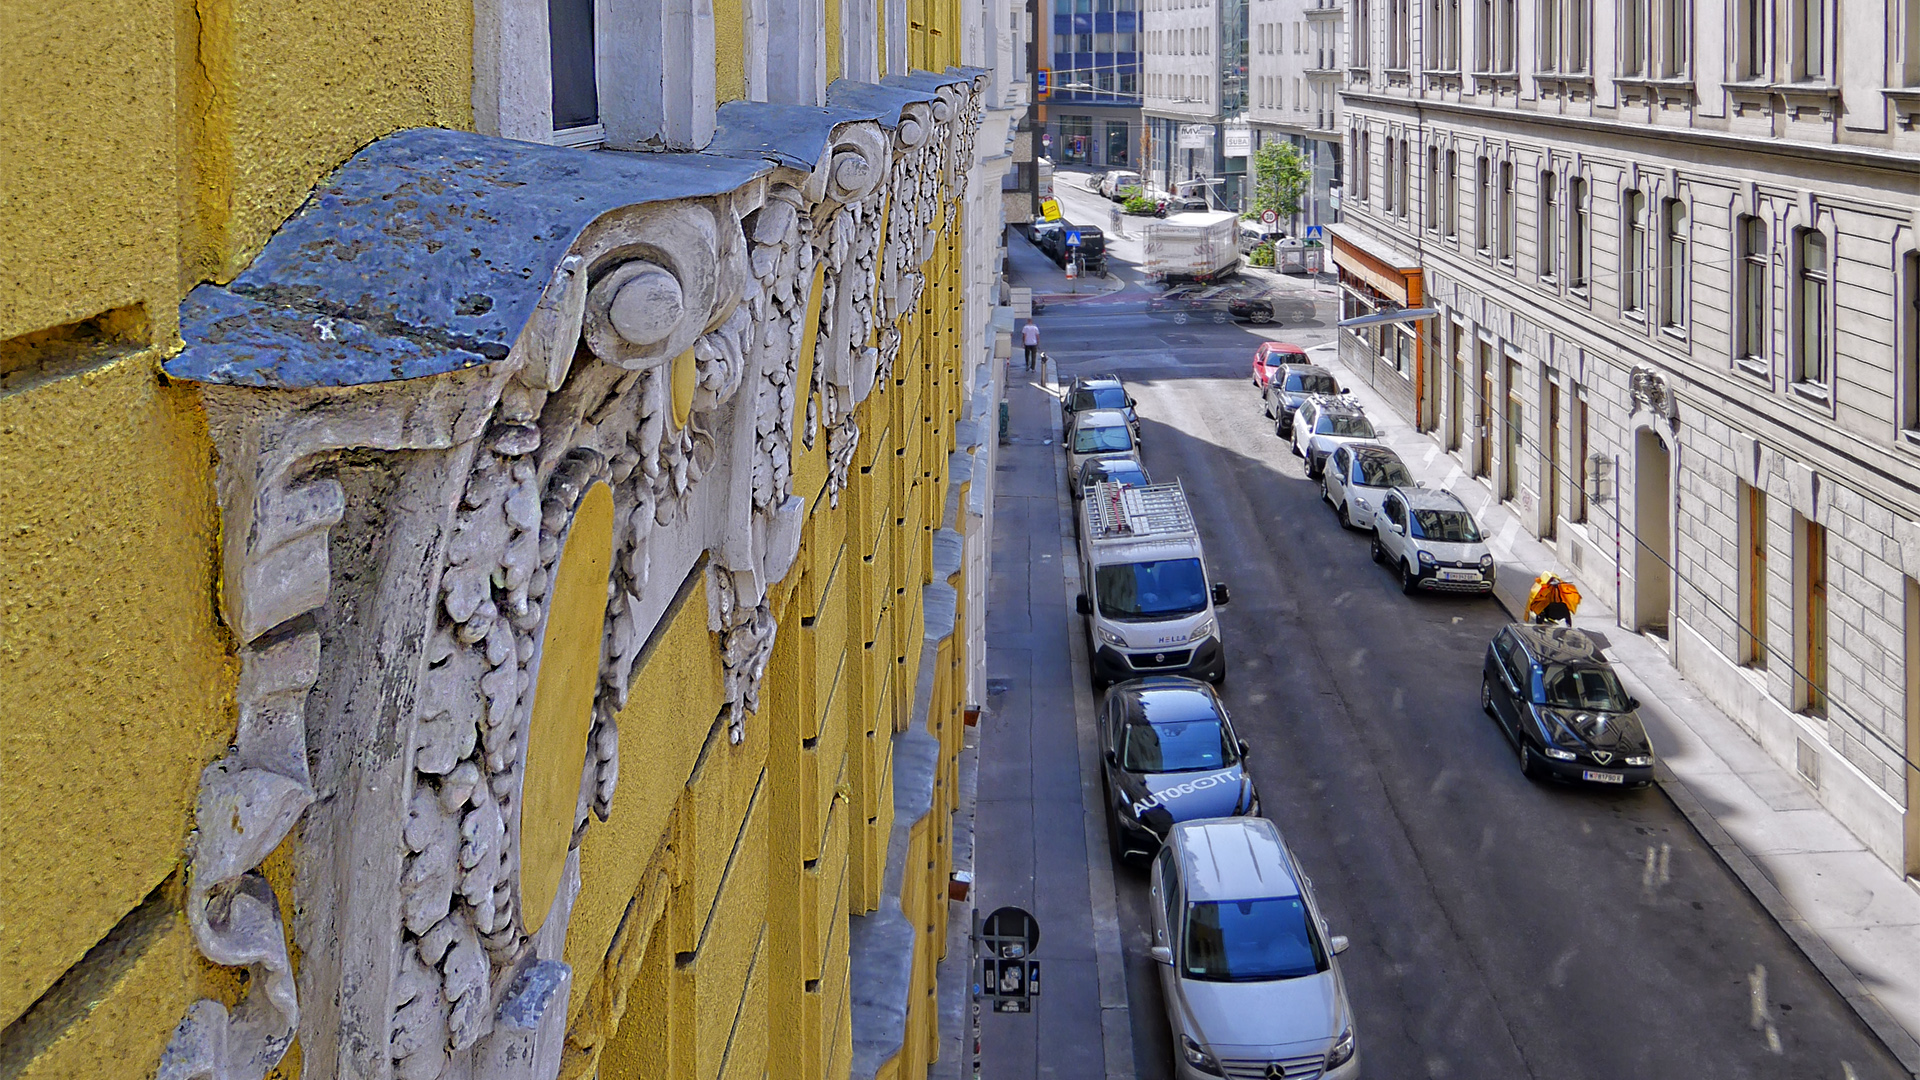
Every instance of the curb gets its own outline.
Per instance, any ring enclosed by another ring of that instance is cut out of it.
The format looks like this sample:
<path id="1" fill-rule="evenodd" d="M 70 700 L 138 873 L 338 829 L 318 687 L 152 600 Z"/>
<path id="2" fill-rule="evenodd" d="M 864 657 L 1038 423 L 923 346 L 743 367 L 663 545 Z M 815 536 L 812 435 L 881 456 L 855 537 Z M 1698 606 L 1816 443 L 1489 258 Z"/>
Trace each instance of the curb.
<path id="1" fill-rule="evenodd" d="M 1138 1066 L 1134 1059 L 1130 1008 L 1113 864 L 1106 856 L 1106 809 L 1101 787 L 1097 725 L 1091 688 L 1084 676 L 1089 664 L 1073 601 L 1079 590 L 1078 558 L 1064 461 L 1056 450 L 1056 500 L 1059 514 L 1063 587 L 1067 600 L 1067 639 L 1074 680 L 1074 708 L 1079 750 L 1084 826 L 1099 997 L 1105 1077 L 1109 1080 L 1135 1080 Z M 1051 432 L 1055 447 L 1062 447 L 1063 421 L 1057 398 L 1049 412 Z M 1043 374 L 1045 387 L 1051 391 L 1059 386 L 1058 369 L 1049 357 Z"/>

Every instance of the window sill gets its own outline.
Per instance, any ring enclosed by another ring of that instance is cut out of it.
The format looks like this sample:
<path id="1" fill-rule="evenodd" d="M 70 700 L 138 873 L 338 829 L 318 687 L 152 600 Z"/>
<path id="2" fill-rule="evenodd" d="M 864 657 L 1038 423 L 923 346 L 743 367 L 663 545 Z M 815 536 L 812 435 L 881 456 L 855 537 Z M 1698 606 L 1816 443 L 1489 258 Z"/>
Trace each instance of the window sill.
<path id="1" fill-rule="evenodd" d="M 1659 327 L 1661 334 L 1670 340 L 1683 345 L 1688 342 L 1686 327 L 1667 324 Z"/>
<path id="2" fill-rule="evenodd" d="M 1758 357 L 1742 356 L 1735 359 L 1734 363 L 1736 369 L 1765 382 L 1771 383 L 1773 374 L 1770 364 Z"/>
<path id="3" fill-rule="evenodd" d="M 1643 327 L 1647 326 L 1647 316 L 1644 309 L 1623 309 L 1620 314 L 1622 319 L 1639 325 Z"/>
<path id="4" fill-rule="evenodd" d="M 1825 384 L 1799 381 L 1788 384 L 1795 395 L 1807 401 L 1823 405 L 1831 405 L 1832 400 L 1830 387 Z"/>
<path id="5" fill-rule="evenodd" d="M 1920 429 L 1912 428 L 1902 428 L 1897 432 L 1899 441 L 1911 448 L 1920 449 Z"/>
<path id="6" fill-rule="evenodd" d="M 603 124 L 597 124 L 553 131 L 551 137 L 552 145 L 574 148 L 592 149 L 601 146 L 605 141 L 605 130 Z"/>

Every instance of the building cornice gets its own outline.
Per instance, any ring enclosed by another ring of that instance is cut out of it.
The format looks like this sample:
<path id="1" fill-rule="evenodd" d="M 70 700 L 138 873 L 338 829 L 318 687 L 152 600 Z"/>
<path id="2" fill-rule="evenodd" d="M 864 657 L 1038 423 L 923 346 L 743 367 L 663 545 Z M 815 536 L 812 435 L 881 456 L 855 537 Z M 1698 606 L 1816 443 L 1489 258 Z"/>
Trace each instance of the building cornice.
<path id="1" fill-rule="evenodd" d="M 1817 144 L 1751 136 L 1694 127 L 1664 127 L 1595 118 L 1540 113 L 1522 109 L 1500 108 L 1350 90 L 1342 92 L 1343 106 L 1377 106 L 1414 113 L 1431 112 L 1489 121 L 1516 122 L 1559 130 L 1594 132 L 1626 140 L 1665 142 L 1697 148 L 1703 145 L 1732 152 L 1765 154 L 1818 162 L 1909 173 L 1920 172 L 1920 157 L 1912 153 L 1837 144 Z"/>

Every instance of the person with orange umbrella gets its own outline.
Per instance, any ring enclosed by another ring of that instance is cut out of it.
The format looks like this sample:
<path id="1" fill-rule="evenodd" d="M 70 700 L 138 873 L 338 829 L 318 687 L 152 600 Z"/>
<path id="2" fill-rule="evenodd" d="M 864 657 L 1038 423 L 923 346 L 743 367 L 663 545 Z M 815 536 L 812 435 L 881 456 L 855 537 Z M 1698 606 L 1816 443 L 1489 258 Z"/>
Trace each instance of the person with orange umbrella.
<path id="1" fill-rule="evenodd" d="M 1561 579 L 1549 572 L 1538 576 L 1530 589 L 1527 607 L 1527 618 L 1529 622 L 1546 623 L 1557 622 L 1568 626 L 1581 600 L 1580 593 L 1572 583 Z"/>

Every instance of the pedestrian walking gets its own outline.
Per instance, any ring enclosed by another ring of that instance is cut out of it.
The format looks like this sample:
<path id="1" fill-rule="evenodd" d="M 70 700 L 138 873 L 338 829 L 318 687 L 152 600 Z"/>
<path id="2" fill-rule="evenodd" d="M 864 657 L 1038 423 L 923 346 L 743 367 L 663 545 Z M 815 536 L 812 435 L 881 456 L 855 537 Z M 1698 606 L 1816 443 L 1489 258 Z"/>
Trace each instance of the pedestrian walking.
<path id="1" fill-rule="evenodd" d="M 1023 341 L 1025 353 L 1026 366 L 1028 370 L 1033 370 L 1036 366 L 1039 340 L 1039 330 L 1036 323 L 1029 318 L 1023 332 Z"/>
<path id="2" fill-rule="evenodd" d="M 1122 211 L 1120 205 L 1116 204 L 1110 208 L 1110 231 L 1117 236 L 1124 235 Z"/>

